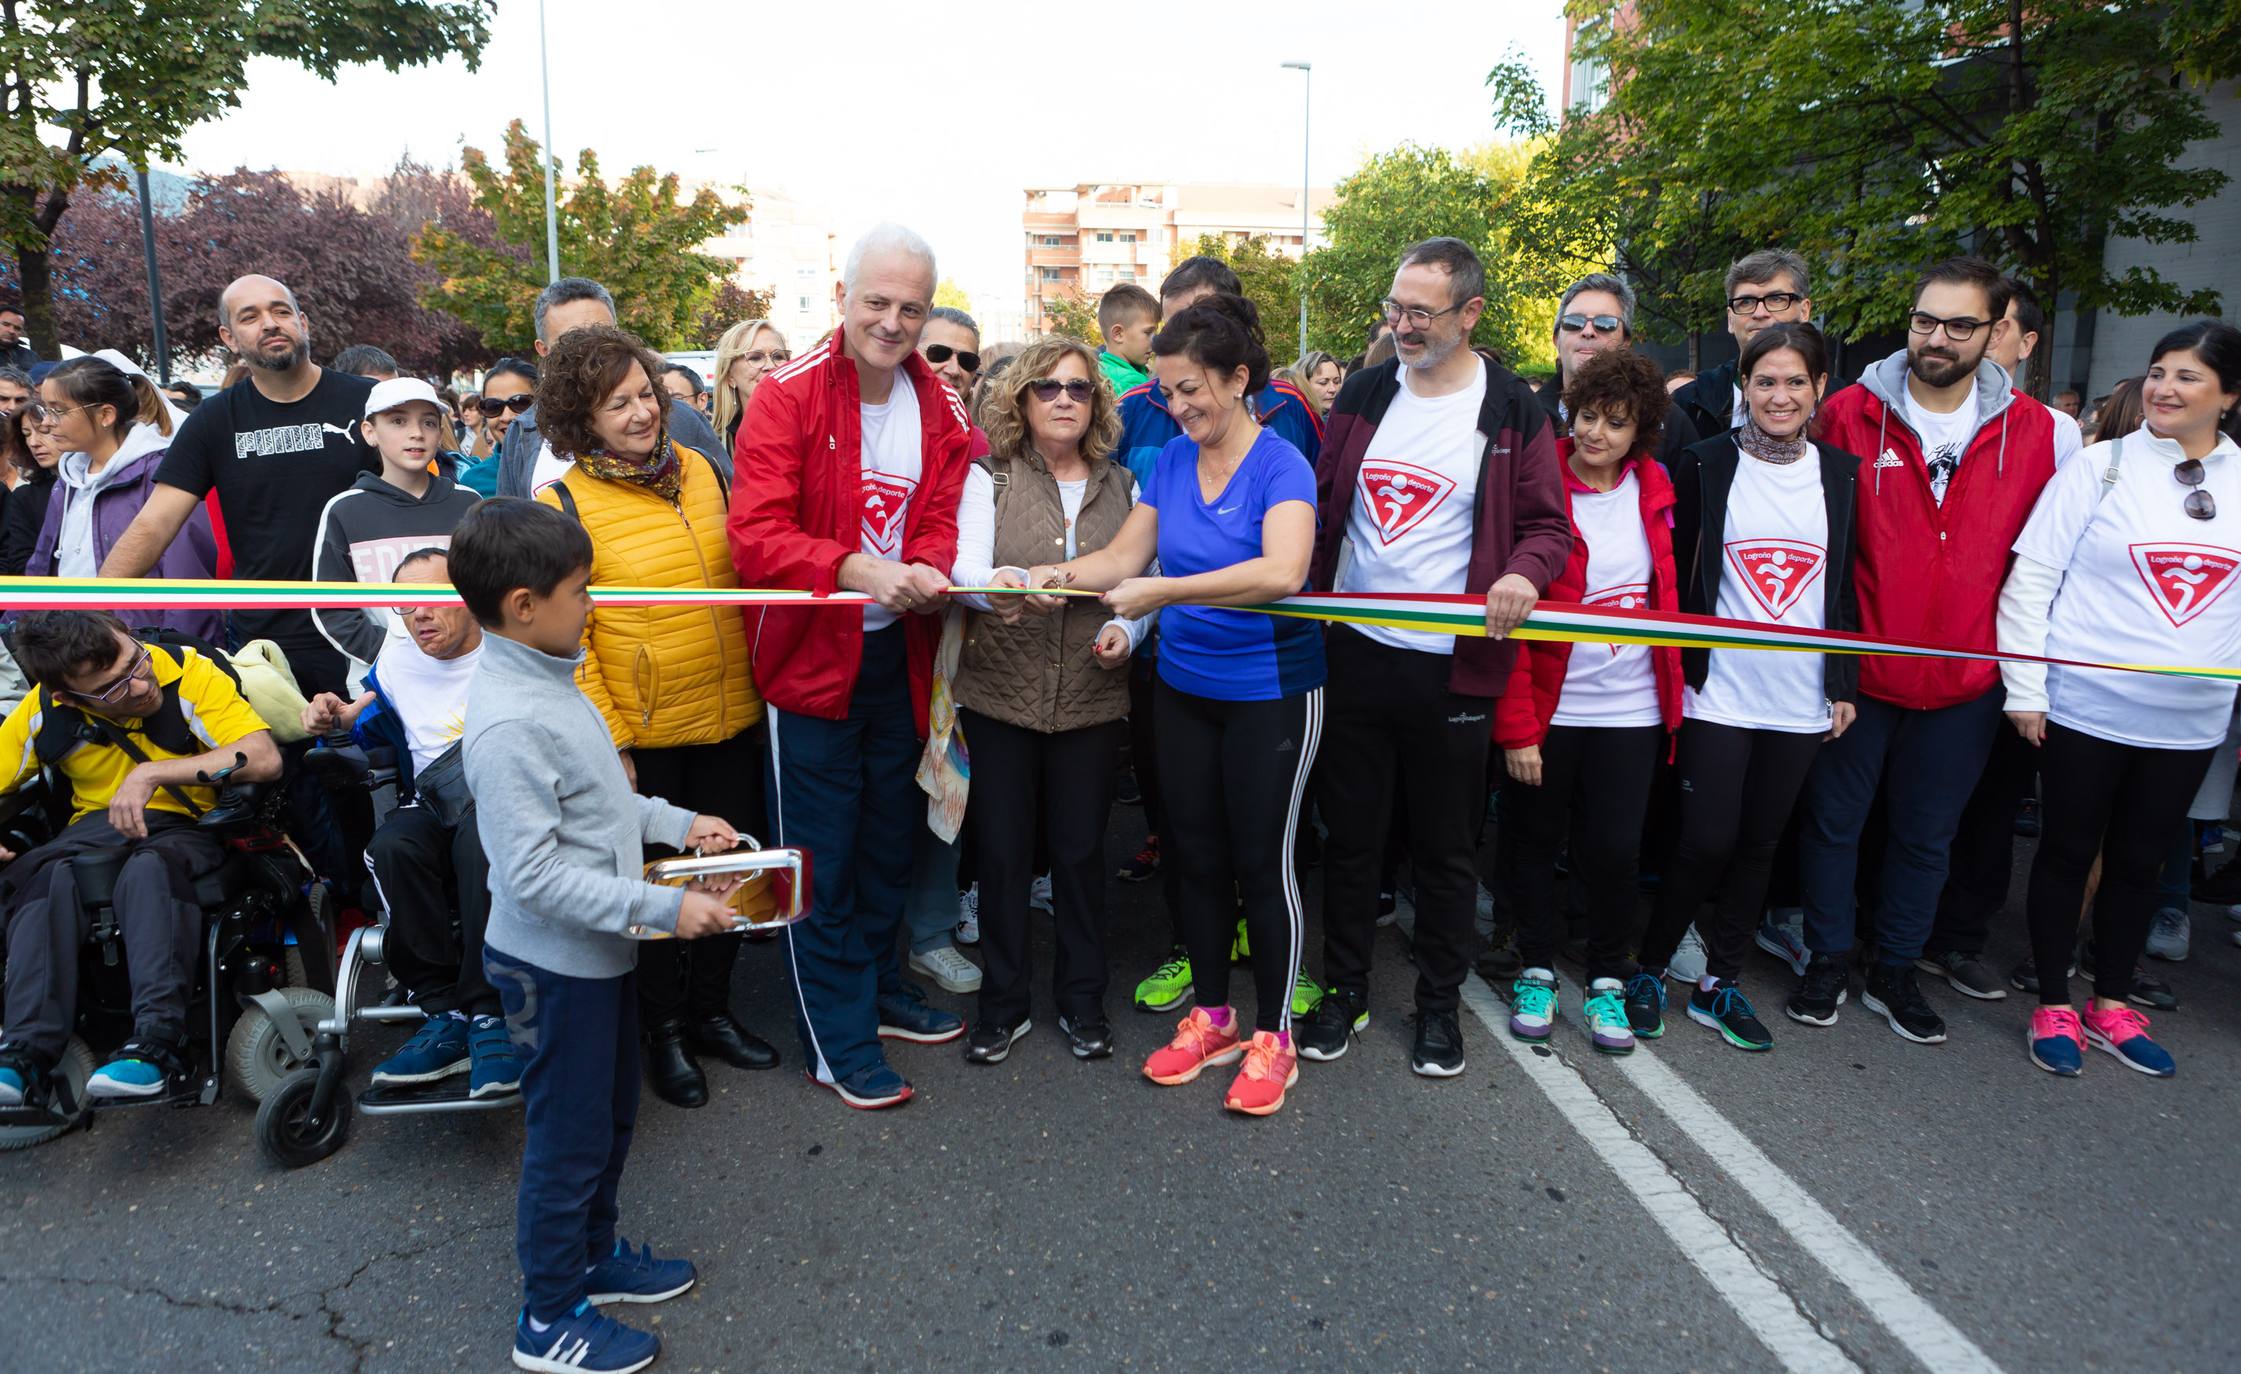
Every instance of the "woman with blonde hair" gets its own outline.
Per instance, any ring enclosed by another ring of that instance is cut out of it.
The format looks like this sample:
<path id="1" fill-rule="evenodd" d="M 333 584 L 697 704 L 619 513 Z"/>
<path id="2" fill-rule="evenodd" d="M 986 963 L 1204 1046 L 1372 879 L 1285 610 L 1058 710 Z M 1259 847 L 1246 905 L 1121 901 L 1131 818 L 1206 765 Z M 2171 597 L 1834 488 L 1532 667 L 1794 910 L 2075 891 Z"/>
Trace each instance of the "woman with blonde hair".
<path id="1" fill-rule="evenodd" d="M 1107 981 L 1103 843 L 1129 692 L 1125 666 L 1143 634 L 1143 624 L 1115 617 L 1096 599 L 1071 600 L 1046 614 L 1026 615 L 1022 596 L 960 596 L 970 610 L 953 690 L 972 760 L 975 856 L 980 880 L 980 933 L 986 968 L 965 1054 L 970 1063 L 997 1064 L 1030 1027 L 1028 912 L 1038 826 L 1048 842 L 1055 938 L 1054 999 L 1060 1028 L 1076 1058 L 1102 1058 L 1113 1052 L 1103 1002 Z M 985 399 L 990 451 L 969 469 L 958 513 L 958 551 L 951 578 L 955 585 L 1028 587 L 1027 568 L 1097 552 L 1116 536 L 1133 508 L 1133 478 L 1112 456 L 1121 429 L 1116 402 L 1090 346 L 1054 336 L 1026 346 Z"/>
<path id="2" fill-rule="evenodd" d="M 713 370 L 716 381 L 715 428 L 722 435 L 728 451 L 736 442 L 736 435 L 752 393 L 762 377 L 791 359 L 783 334 L 768 319 L 753 319 L 734 324 L 719 338 Z"/>
<path id="3" fill-rule="evenodd" d="M 1304 354 L 1291 369 L 1292 378 L 1320 416 L 1327 416 L 1346 374 L 1345 363 L 1327 352 L 1316 350 Z"/>

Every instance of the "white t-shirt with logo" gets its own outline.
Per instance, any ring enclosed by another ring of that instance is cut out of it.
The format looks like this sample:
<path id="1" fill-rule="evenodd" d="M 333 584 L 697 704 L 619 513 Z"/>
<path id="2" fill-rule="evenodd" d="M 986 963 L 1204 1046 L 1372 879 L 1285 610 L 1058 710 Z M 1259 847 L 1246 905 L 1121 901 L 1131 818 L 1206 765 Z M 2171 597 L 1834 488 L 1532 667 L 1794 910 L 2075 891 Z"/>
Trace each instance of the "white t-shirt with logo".
<path id="1" fill-rule="evenodd" d="M 404 730 L 415 777 L 463 733 L 468 690 L 483 653 L 482 645 L 451 660 L 437 659 L 425 653 L 414 639 L 392 636 L 379 652 L 373 669 Z"/>
<path id="2" fill-rule="evenodd" d="M 1474 538 L 1475 502 L 1481 457 L 1478 421 L 1488 382 L 1483 360 L 1469 386 L 1448 395 L 1426 398 L 1412 390 L 1410 367 L 1399 367 L 1400 388 L 1373 434 L 1361 464 L 1346 524 L 1350 551 L 1336 589 L 1343 592 L 1390 592 L 1459 593 L 1464 591 Z M 1453 653 L 1454 635 L 1362 625 L 1359 632 L 1391 647 L 1440 654 Z"/>
<path id="3" fill-rule="evenodd" d="M 1928 410 L 1920 404 L 1909 387 L 1903 392 L 1906 417 L 1920 439 L 1934 499 L 1941 507 L 1950 482 L 1977 430 L 1976 388 L 1973 382 L 1958 408 L 1948 414 Z"/>
<path id="4" fill-rule="evenodd" d="M 1824 577 L 1829 576 L 1827 518 L 1817 449 L 1809 444 L 1799 461 L 1781 466 L 1742 455 L 1723 522 L 1724 555 L 1715 612 L 1720 617 L 1790 629 L 1826 629 Z M 1713 649 L 1704 688 L 1685 692 L 1684 713 L 1688 718 L 1739 727 L 1798 733 L 1826 732 L 1832 722 L 1821 653 Z"/>
<path id="5" fill-rule="evenodd" d="M 2113 444 L 2096 444 L 2056 471 L 2013 549 L 2016 555 L 2066 573 L 2049 613 L 2047 658 L 2221 668 L 2241 661 L 2241 527 L 2241 450 L 2228 438 L 2204 461 L 2204 484 L 2216 504 L 2215 519 L 2193 520 L 2182 509 L 2187 491 L 2172 470 L 2185 457 L 2177 445 L 2143 429 L 2125 437 L 2118 479 L 2104 497 L 2100 489 Z M 2165 675 L 2053 666 L 2048 669 L 2048 717 L 2068 728 L 2116 742 L 2172 749 L 2212 748 L 2222 744 L 2235 701 L 2234 683 Z"/>
<path id="6" fill-rule="evenodd" d="M 869 556 L 900 560 L 906 517 L 921 480 L 923 435 L 915 389 L 908 375 L 898 369 L 886 402 L 860 405 L 862 537 L 860 551 Z M 873 603 L 864 610 L 864 628 L 868 632 L 884 629 L 895 622 L 895 614 Z"/>
<path id="7" fill-rule="evenodd" d="M 1631 467 L 1610 492 L 1573 491 L 1570 512 L 1587 550 L 1586 583 L 1582 605 L 1647 609 L 1652 571 L 1651 553 L 1641 519 L 1639 486 Z M 1571 646 L 1565 678 L 1551 724 L 1610 728 L 1661 725 L 1651 650 L 1643 646 L 1581 643 Z"/>

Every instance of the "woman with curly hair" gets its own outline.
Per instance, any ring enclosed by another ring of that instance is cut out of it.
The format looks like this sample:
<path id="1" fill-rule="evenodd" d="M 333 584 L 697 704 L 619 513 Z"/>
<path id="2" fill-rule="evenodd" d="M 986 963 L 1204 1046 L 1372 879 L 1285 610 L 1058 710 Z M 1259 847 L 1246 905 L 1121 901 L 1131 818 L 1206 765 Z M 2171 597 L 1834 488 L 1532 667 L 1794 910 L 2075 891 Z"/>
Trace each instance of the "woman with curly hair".
<path id="1" fill-rule="evenodd" d="M 574 465 L 535 498 L 577 516 L 592 540 L 592 585 L 737 588 L 726 535 L 727 489 L 715 458 L 674 443 L 666 430 L 670 400 L 658 381 L 664 362 L 635 337 L 611 325 L 590 325 L 565 332 L 545 360 L 536 397 L 541 431 L 552 451 Z M 763 830 L 763 704 L 752 683 L 743 618 L 736 609 L 707 606 L 612 606 L 596 609 L 587 626 L 579 683 L 605 719 L 635 788 L 701 814 L 724 816 L 749 833 Z M 646 1028 L 650 1084 L 660 1098 L 682 1108 L 704 1105 L 709 1091 L 696 1051 L 746 1069 L 775 1067 L 777 1051 L 739 1026 L 728 1005 L 738 940 L 725 940 L 650 943 L 637 961 L 638 1012 Z"/>
<path id="2" fill-rule="evenodd" d="M 994 1064 L 1030 1026 L 1028 913 L 1038 825 L 1048 840 L 1055 926 L 1054 1000 L 1060 1028 L 1076 1058 L 1108 1057 L 1113 1049 L 1103 1004 L 1107 980 L 1103 842 L 1129 694 L 1125 667 L 1143 632 L 1143 623 L 1114 617 L 1097 600 L 1073 599 L 1047 615 L 1027 615 L 1020 596 L 963 597 L 970 610 L 953 690 L 972 757 L 975 855 L 980 884 L 981 945 L 986 961 L 979 1008 L 964 1051 L 969 1062 Z M 1097 552 L 1116 537 L 1134 506 L 1133 479 L 1111 456 L 1120 429 L 1116 402 L 1088 345 L 1056 336 L 1030 344 L 987 397 L 990 453 L 969 469 L 960 506 L 955 585 L 1028 587 L 1027 568 Z"/>

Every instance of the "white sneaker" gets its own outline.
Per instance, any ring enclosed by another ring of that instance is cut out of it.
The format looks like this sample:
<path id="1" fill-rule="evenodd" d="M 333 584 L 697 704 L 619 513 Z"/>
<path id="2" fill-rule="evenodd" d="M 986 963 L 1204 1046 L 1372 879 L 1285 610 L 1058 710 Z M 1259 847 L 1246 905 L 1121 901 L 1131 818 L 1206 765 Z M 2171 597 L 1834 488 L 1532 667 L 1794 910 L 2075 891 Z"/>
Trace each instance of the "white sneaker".
<path id="1" fill-rule="evenodd" d="M 908 962 L 912 969 L 925 975 L 946 991 L 955 994 L 970 994 L 978 991 L 982 982 L 982 972 L 953 945 L 943 945 L 922 953 L 913 953 Z"/>
<path id="2" fill-rule="evenodd" d="M 1054 914 L 1054 903 L 1052 882 L 1048 875 L 1042 875 L 1033 879 L 1030 892 L 1030 907 Z"/>
<path id="3" fill-rule="evenodd" d="M 961 893 L 959 903 L 959 918 L 955 927 L 954 938 L 958 944 L 970 946 L 980 942 L 980 919 L 978 883 Z"/>
<path id="4" fill-rule="evenodd" d="M 1707 953 L 1693 923 L 1678 945 L 1667 966 L 1666 975 L 1670 980 L 1691 985 L 1699 985 L 1706 972 Z"/>
<path id="5" fill-rule="evenodd" d="M 1755 935 L 1755 943 L 1759 948 L 1787 965 L 1795 976 L 1802 978 L 1810 961 L 1810 952 L 1804 941 L 1804 914 L 1802 908 L 1768 908 Z"/>

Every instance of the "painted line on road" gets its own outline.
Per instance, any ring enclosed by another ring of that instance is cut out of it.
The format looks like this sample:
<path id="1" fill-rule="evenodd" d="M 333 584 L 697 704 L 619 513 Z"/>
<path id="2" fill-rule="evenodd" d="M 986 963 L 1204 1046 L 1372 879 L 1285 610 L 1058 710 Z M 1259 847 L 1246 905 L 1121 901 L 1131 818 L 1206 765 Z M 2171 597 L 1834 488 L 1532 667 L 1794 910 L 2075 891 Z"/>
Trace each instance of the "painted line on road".
<path id="1" fill-rule="evenodd" d="M 1800 1311 L 1796 1302 L 1769 1273 L 1704 1207 L 1660 1157 L 1646 1147 L 1573 1066 L 1553 1052 L 1541 1053 L 1507 1035 L 1506 1012 L 1482 980 L 1467 974 L 1461 992 L 1462 1001 L 1488 1028 L 1497 1042 L 1554 1104 L 1688 1260 L 1789 1374 L 1859 1374 L 1860 1366 Z"/>

